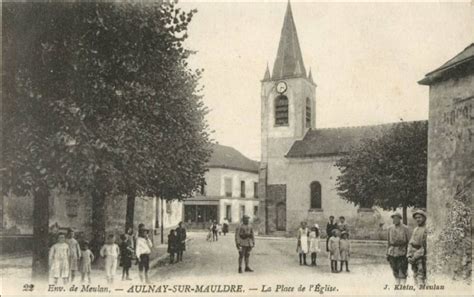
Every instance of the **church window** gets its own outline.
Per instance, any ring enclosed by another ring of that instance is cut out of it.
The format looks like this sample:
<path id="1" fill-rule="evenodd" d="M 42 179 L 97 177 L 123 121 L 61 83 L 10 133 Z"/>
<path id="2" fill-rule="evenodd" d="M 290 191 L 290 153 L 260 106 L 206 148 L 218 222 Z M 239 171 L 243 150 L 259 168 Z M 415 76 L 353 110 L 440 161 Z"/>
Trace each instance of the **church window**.
<path id="1" fill-rule="evenodd" d="M 288 124 L 288 99 L 285 95 L 281 95 L 276 98 L 275 103 L 275 125 L 278 126 L 287 126 Z"/>
<path id="2" fill-rule="evenodd" d="M 320 209 L 322 208 L 321 189 L 321 185 L 319 182 L 315 181 L 313 181 L 310 185 L 311 198 L 310 196 L 311 202 L 310 200 L 311 209 Z"/>
<path id="3" fill-rule="evenodd" d="M 311 127 L 311 100 L 308 98 L 306 98 L 306 107 L 305 111 L 306 127 L 309 128 Z"/>

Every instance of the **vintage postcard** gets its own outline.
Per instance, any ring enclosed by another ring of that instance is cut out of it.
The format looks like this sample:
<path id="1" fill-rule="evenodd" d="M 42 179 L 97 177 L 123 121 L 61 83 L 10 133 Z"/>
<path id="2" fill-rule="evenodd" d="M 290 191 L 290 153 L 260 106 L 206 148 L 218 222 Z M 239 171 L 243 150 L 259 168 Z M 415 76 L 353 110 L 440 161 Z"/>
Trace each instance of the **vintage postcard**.
<path id="1" fill-rule="evenodd" d="M 269 1 L 98 1 L 90 0 L 48 1 L 2 1 L 2 77 L 0 119 L 0 296 L 287 296 L 472 295 L 472 212 L 474 183 L 474 6 L 472 1 L 451 2 L 365 1 L 334 2 L 293 0 Z"/>

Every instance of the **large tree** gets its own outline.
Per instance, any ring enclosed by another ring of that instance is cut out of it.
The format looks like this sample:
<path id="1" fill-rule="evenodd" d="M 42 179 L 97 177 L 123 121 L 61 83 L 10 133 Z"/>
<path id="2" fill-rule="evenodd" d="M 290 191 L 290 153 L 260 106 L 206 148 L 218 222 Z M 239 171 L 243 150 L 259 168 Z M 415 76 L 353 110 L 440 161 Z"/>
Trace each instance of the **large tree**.
<path id="1" fill-rule="evenodd" d="M 205 119 L 206 110 L 198 93 L 198 82 L 201 72 L 189 69 L 186 61 L 191 53 L 183 47 L 188 25 L 195 11 L 185 12 L 175 7 L 175 2 L 142 4 L 126 3 L 8 3 L 3 5 L 4 33 L 3 48 L 4 70 L 4 159 L 6 171 L 3 175 L 4 193 L 33 196 L 34 238 L 38 243 L 33 255 L 33 277 L 47 275 L 48 202 L 51 190 L 58 187 L 68 191 L 82 194 L 86 203 L 92 198 L 93 243 L 97 246 L 102 242 L 105 231 L 105 196 L 110 195 L 123 195 L 128 197 L 130 207 L 136 195 L 158 196 L 167 199 L 181 199 L 189 196 L 198 185 L 205 171 L 205 164 L 209 156 L 208 129 Z M 129 212 L 127 225 L 134 218 Z"/>
<path id="2" fill-rule="evenodd" d="M 336 188 L 341 197 L 357 206 L 364 207 L 378 206 L 386 210 L 394 210 L 398 208 L 403 208 L 403 222 L 407 224 L 407 207 L 426 207 L 427 149 L 427 122 L 422 120 L 417 122 L 403 122 L 394 124 L 392 128 L 377 137 L 365 139 L 357 146 L 352 148 L 348 154 L 339 159 L 336 163 L 342 174 L 337 178 Z"/>

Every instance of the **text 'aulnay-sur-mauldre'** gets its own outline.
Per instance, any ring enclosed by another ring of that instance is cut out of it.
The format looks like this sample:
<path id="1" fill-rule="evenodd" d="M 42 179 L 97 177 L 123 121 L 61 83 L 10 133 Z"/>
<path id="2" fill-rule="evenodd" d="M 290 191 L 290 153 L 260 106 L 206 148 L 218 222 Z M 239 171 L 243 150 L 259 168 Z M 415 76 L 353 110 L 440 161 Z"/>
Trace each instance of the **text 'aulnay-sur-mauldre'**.
<path id="1" fill-rule="evenodd" d="M 236 294 L 249 292 L 262 293 L 293 293 L 312 292 L 322 294 L 326 292 L 338 292 L 337 288 L 333 286 L 325 284 L 318 284 L 291 286 L 282 284 L 278 285 L 261 285 L 260 287 L 246 288 L 242 285 L 231 284 L 225 285 L 221 284 L 215 285 L 159 285 L 155 284 L 139 285 L 133 285 L 126 288 L 111 288 L 101 285 L 84 285 L 59 286 L 57 285 L 49 285 L 47 291 L 54 293 L 126 293 L 130 294 L 157 293 L 178 293 L 182 294 L 203 293 L 223 293 Z"/>

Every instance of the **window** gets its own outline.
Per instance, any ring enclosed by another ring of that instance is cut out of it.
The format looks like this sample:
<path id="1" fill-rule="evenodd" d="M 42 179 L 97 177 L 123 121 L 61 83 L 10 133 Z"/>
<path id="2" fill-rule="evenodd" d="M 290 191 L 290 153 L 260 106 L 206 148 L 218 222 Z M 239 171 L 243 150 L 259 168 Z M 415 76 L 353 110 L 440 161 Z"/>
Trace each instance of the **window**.
<path id="1" fill-rule="evenodd" d="M 245 214 L 245 205 L 241 205 L 240 208 L 240 219 L 242 219 Z"/>
<path id="2" fill-rule="evenodd" d="M 306 127 L 309 128 L 311 127 L 311 102 L 309 98 L 306 98 L 306 106 L 305 115 L 306 123 Z"/>
<path id="3" fill-rule="evenodd" d="M 207 195 L 206 194 L 206 190 L 205 192 L 206 188 L 205 190 L 206 183 L 205 179 L 202 179 L 201 181 L 200 190 L 200 194 L 203 196 Z"/>
<path id="4" fill-rule="evenodd" d="M 171 201 L 167 201 L 166 204 L 166 212 L 170 214 L 171 214 L 172 210 L 172 206 L 171 202 L 172 203 Z"/>
<path id="5" fill-rule="evenodd" d="M 280 95 L 275 100 L 275 125 L 278 126 L 287 126 L 288 124 L 288 99 L 286 96 Z"/>
<path id="6" fill-rule="evenodd" d="M 230 178 L 226 178 L 224 179 L 225 195 L 227 197 L 232 197 L 232 179 Z"/>
<path id="7" fill-rule="evenodd" d="M 314 209 L 321 209 L 321 204 L 322 206 L 321 199 L 321 185 L 319 182 L 315 181 L 313 181 L 310 186 L 311 196 L 311 208 Z"/>
<path id="8" fill-rule="evenodd" d="M 246 196 L 245 181 L 241 181 L 241 187 L 240 191 L 241 189 L 240 197 L 245 198 Z"/>
<path id="9" fill-rule="evenodd" d="M 226 205 L 226 218 L 230 224 L 231 221 L 232 223 L 232 216 L 231 209 L 231 205 Z"/>
<path id="10" fill-rule="evenodd" d="M 254 206 L 254 217 L 257 217 L 258 215 L 258 206 Z"/>
<path id="11" fill-rule="evenodd" d="M 254 182 L 254 198 L 258 198 L 258 183 L 256 182 Z"/>

